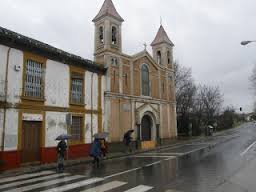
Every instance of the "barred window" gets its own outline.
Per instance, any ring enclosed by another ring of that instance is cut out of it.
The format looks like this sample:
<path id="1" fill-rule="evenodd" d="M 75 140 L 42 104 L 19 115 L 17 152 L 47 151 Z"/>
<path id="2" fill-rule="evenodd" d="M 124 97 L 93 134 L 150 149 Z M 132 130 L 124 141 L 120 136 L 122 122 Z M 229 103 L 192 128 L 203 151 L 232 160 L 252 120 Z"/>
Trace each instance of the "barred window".
<path id="1" fill-rule="evenodd" d="M 24 96 L 39 98 L 43 98 L 43 64 L 32 60 L 27 60 L 26 62 L 24 88 Z"/>
<path id="2" fill-rule="evenodd" d="M 82 126 L 83 122 L 83 117 L 76 116 L 72 116 L 72 122 L 71 131 L 72 139 L 75 141 L 81 141 L 82 139 L 82 130 L 83 124 Z"/>
<path id="3" fill-rule="evenodd" d="M 150 92 L 149 94 L 149 88 L 150 90 L 149 85 L 149 71 L 148 67 L 144 64 L 141 69 L 141 74 L 142 90 L 142 95 L 147 96 L 149 96 Z"/>
<path id="4" fill-rule="evenodd" d="M 71 103 L 76 104 L 83 104 L 83 82 L 84 80 L 82 75 L 80 74 L 72 73 L 71 80 Z"/>

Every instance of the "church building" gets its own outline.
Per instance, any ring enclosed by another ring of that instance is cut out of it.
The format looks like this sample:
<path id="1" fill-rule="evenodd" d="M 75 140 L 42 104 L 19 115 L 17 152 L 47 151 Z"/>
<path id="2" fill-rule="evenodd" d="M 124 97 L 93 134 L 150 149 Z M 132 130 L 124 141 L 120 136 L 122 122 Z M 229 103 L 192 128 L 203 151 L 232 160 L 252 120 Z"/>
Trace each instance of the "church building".
<path id="1" fill-rule="evenodd" d="M 110 136 L 109 141 L 113 144 L 117 144 L 122 141 L 124 133 L 131 129 L 135 130 L 134 139 L 138 141 L 139 147 L 146 148 L 150 148 L 154 147 L 158 144 L 164 143 L 177 136 L 176 119 L 176 109 L 173 58 L 173 45 L 162 25 L 160 27 L 154 39 L 151 44 L 153 56 L 146 49 L 136 54 L 132 55 L 128 55 L 122 52 L 122 25 L 124 20 L 117 11 L 113 4 L 112 0 L 105 0 L 99 12 L 93 20 L 95 24 L 95 48 L 94 50 L 95 62 L 104 65 L 108 68 L 106 76 L 104 95 L 104 131 L 109 132 Z"/>

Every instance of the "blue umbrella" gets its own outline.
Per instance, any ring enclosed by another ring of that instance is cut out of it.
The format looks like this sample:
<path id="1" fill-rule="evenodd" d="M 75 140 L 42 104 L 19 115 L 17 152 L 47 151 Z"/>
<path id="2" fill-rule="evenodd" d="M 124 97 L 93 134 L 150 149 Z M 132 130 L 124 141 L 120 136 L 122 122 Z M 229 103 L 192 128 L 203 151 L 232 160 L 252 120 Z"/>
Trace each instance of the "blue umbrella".
<path id="1" fill-rule="evenodd" d="M 67 134 L 62 134 L 58 136 L 55 140 L 67 140 L 72 138 L 72 136 Z"/>

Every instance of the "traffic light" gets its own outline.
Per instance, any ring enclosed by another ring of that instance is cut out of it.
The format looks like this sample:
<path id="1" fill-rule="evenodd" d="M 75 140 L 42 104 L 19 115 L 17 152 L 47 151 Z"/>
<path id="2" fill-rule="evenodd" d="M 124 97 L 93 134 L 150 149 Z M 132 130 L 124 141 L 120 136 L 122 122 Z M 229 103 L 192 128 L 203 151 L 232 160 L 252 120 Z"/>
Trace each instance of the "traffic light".
<path id="1" fill-rule="evenodd" d="M 242 111 L 242 107 L 240 107 L 240 111 Z"/>

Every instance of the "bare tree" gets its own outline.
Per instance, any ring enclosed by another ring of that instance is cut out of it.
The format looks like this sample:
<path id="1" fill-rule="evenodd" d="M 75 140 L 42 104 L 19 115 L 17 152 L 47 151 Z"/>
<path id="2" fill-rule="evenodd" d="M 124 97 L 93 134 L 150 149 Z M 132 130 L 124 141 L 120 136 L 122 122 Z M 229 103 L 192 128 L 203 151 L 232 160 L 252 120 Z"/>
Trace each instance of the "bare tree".
<path id="1" fill-rule="evenodd" d="M 180 65 L 176 62 L 174 63 L 175 75 L 176 96 L 177 120 L 178 128 L 178 133 L 188 133 L 190 109 L 193 107 L 193 102 L 196 91 L 196 86 L 192 77 L 192 73 L 190 68 L 187 68 Z"/>
<path id="2" fill-rule="evenodd" d="M 203 109 L 205 116 L 206 120 L 205 118 L 207 124 L 211 124 L 214 123 L 215 119 L 215 118 L 218 114 L 221 108 L 223 101 L 223 96 L 220 91 L 219 87 L 209 86 L 205 85 L 199 87 L 200 94 L 200 98 L 198 98 L 202 101 Z"/>

